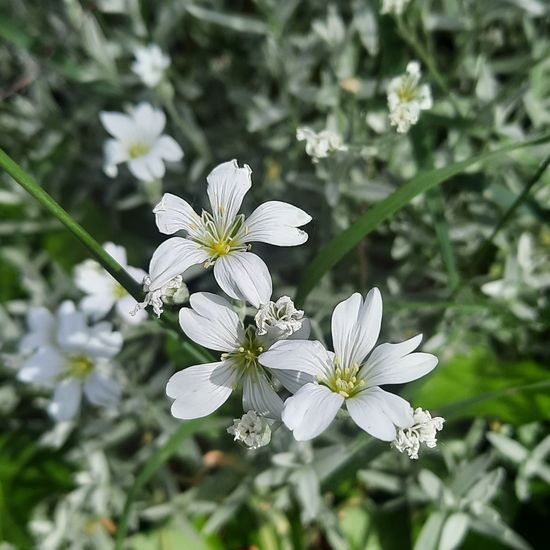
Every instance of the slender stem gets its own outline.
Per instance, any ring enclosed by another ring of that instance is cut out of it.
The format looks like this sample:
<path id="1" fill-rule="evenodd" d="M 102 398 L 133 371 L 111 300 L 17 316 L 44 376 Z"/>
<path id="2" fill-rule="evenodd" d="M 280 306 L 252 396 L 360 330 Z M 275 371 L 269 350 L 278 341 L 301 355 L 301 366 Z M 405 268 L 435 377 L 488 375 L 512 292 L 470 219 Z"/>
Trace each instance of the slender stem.
<path id="1" fill-rule="evenodd" d="M 486 251 L 489 246 L 499 232 L 506 224 L 516 211 L 523 203 L 527 198 L 532 188 L 540 179 L 550 164 L 550 155 L 548 155 L 541 163 L 532 177 L 527 183 L 522 191 L 515 200 L 498 221 L 491 234 L 484 242 L 480 249 L 479 254 Z"/>
<path id="2" fill-rule="evenodd" d="M 106 252 L 101 245 L 52 198 L 43 188 L 0 148 L 0 166 L 8 174 L 63 224 L 80 242 L 86 246 L 93 256 L 113 277 L 117 281 L 140 303 L 143 299 L 143 293 L 142 288 L 119 263 Z M 212 355 L 206 350 L 190 342 L 184 342 L 184 347 L 196 358 L 203 361 L 212 361 Z M 171 313 L 165 312 L 160 321 L 165 327 L 175 331 L 178 335 L 182 334 L 177 321 Z"/>
<path id="3" fill-rule="evenodd" d="M 86 246 L 93 256 L 137 301 L 142 301 L 143 295 L 141 285 L 134 280 L 117 261 L 113 259 L 93 237 L 77 222 L 29 175 L 0 148 L 0 166 L 18 183 L 62 223 L 66 226 L 69 231 Z"/>

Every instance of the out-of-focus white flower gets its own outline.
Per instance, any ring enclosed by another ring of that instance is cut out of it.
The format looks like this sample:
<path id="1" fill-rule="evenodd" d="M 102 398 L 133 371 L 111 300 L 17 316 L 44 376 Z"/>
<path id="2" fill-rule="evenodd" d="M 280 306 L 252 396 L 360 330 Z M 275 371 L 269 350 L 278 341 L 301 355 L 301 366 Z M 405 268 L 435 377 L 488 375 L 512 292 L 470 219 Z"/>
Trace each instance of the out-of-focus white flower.
<path id="1" fill-rule="evenodd" d="M 66 301 L 60 306 L 55 317 L 45 308 L 30 309 L 28 316 L 29 334 L 21 340 L 20 348 L 23 353 L 33 352 L 31 356 L 27 358 L 17 376 L 20 381 L 54 389 L 53 399 L 48 408 L 50 415 L 58 421 L 66 421 L 75 416 L 80 406 L 82 392 L 93 405 L 105 407 L 112 407 L 118 402 L 120 390 L 118 385 L 110 376 L 111 359 L 119 353 L 123 343 L 122 334 L 113 331 L 110 323 L 104 321 L 89 327 L 84 313 L 76 309 L 72 302 Z"/>
<path id="2" fill-rule="evenodd" d="M 397 431 L 397 436 L 391 445 L 401 453 L 406 452 L 411 459 L 418 459 L 418 455 L 421 444 L 423 443 L 429 448 L 434 448 L 437 443 L 436 435 L 438 431 L 442 430 L 444 421 L 443 417 L 431 417 L 429 411 L 418 408 L 413 412 L 414 425 L 410 427 L 400 428 Z"/>
<path id="3" fill-rule="evenodd" d="M 298 141 L 306 141 L 306 145 L 305 149 L 307 154 L 312 158 L 314 163 L 317 163 L 321 158 L 325 158 L 335 151 L 342 151 L 348 149 L 343 143 L 342 135 L 332 130 L 326 129 L 317 133 L 309 127 L 299 127 L 296 132 L 296 137 Z"/>
<path id="4" fill-rule="evenodd" d="M 141 180 L 147 182 L 162 178 L 165 173 L 165 162 L 175 162 L 181 160 L 183 156 L 183 151 L 176 141 L 171 137 L 162 133 L 165 126 L 166 119 L 162 110 L 156 109 L 148 103 L 144 102 L 139 104 L 127 114 L 115 112 L 100 112 L 100 119 L 105 129 L 114 137 L 106 141 L 104 148 L 104 172 L 110 177 L 115 177 L 118 173 L 118 165 L 126 162 L 132 175 Z"/>
<path id="5" fill-rule="evenodd" d="M 142 81 L 147 86 L 153 88 L 162 80 L 166 69 L 170 66 L 170 58 L 161 50 L 159 46 L 155 44 L 147 46 L 141 46 L 135 49 L 134 54 L 136 59 L 132 65 L 132 70 Z"/>
<path id="6" fill-rule="evenodd" d="M 160 202 L 153 210 L 159 230 L 166 235 L 182 230 L 186 232 L 186 237 L 173 237 L 161 244 L 152 255 L 149 270 L 151 292 L 159 289 L 176 276 L 183 273 L 192 266 L 201 264 L 206 268 L 213 266 L 215 279 L 224 292 L 233 298 L 246 301 L 257 307 L 269 301 L 272 291 L 272 282 L 268 268 L 258 256 L 249 252 L 252 242 L 257 241 L 279 246 L 295 246 L 304 243 L 308 237 L 307 233 L 297 228 L 311 221 L 310 216 L 302 210 L 285 202 L 271 201 L 262 204 L 248 217 L 238 213 L 244 197 L 251 186 L 251 169 L 246 165 L 241 169 L 235 160 L 218 165 L 207 177 L 208 185 L 207 191 L 213 213 L 203 211 L 199 216 L 186 201 L 172 194 L 165 194 Z"/>
<path id="7" fill-rule="evenodd" d="M 429 85 L 420 83 L 421 74 L 419 62 L 412 61 L 407 64 L 406 74 L 392 79 L 389 84 L 387 91 L 387 96 L 390 122 L 392 126 L 396 126 L 397 132 L 402 133 L 406 133 L 412 125 L 417 124 L 421 110 L 426 110 L 431 108 L 433 103 Z"/>
<path id="8" fill-rule="evenodd" d="M 282 420 L 293 433 L 295 439 L 300 441 L 312 439 L 324 431 L 332 421 L 344 403 L 350 415 L 357 425 L 374 437 L 386 441 L 393 441 L 396 436 L 396 429 L 414 426 L 414 420 L 410 404 L 405 399 L 380 389 L 380 385 L 403 383 L 417 379 L 434 369 L 438 361 L 436 357 L 427 353 L 411 353 L 419 346 L 422 336 L 417 336 L 399 344 L 381 344 L 370 353 L 379 336 L 382 316 L 382 300 L 378 289 L 372 289 L 364 301 L 358 292 L 336 306 L 332 318 L 332 334 L 335 353 L 328 352 L 319 341 L 287 340 L 277 342 L 259 357 L 261 364 L 273 370 L 298 371 L 302 374 L 302 387 L 285 402 Z"/>
<path id="9" fill-rule="evenodd" d="M 142 315 L 141 310 L 151 305 L 155 314 L 159 317 L 162 313 L 164 304 L 182 304 L 188 299 L 189 295 L 188 287 L 183 281 L 182 275 L 177 275 L 159 288 L 151 291 L 151 279 L 148 275 L 143 278 L 144 291 L 146 294 L 144 301 L 135 305 L 136 306 L 130 315 Z"/>
<path id="10" fill-rule="evenodd" d="M 254 410 L 250 410 L 240 418 L 234 420 L 234 424 L 226 429 L 229 434 L 234 436 L 234 440 L 243 442 L 248 447 L 253 450 L 268 445 L 271 439 L 271 429 L 267 419 L 257 414 Z"/>
<path id="11" fill-rule="evenodd" d="M 408 4 L 409 4 L 410 0 L 382 0 L 381 14 L 388 14 L 401 15 L 404 11 Z"/>
<path id="12" fill-rule="evenodd" d="M 130 314 L 137 304 L 136 300 L 97 262 L 93 260 L 86 260 L 75 267 L 74 277 L 76 286 L 87 295 L 81 300 L 79 307 L 94 320 L 102 319 L 115 305 L 118 315 L 125 321 L 132 324 L 136 324 L 146 319 L 146 313 L 142 311 L 135 315 Z M 133 277 L 135 281 L 141 283 L 146 275 L 144 270 L 127 265 L 126 249 L 109 242 L 103 245 L 104 250 L 110 255 Z"/>
<path id="13" fill-rule="evenodd" d="M 280 418 L 283 402 L 273 388 L 263 368 L 258 362 L 258 357 L 273 342 L 266 336 L 258 336 L 254 326 L 245 329 L 238 315 L 225 298 L 209 293 L 196 293 L 190 296 L 190 308 L 181 308 L 179 315 L 180 326 L 188 338 L 209 349 L 223 352 L 220 361 L 188 367 L 172 376 L 168 382 L 165 393 L 174 400 L 171 410 L 173 416 L 182 419 L 200 418 L 209 415 L 221 406 L 241 381 L 243 385 L 243 407 L 245 411 L 254 410 L 257 414 L 276 419 Z"/>
<path id="14" fill-rule="evenodd" d="M 296 309 L 292 300 L 288 296 L 283 296 L 275 302 L 270 301 L 260 307 L 255 316 L 256 324 L 258 328 L 258 334 L 262 335 L 270 333 L 281 334 L 288 337 L 300 330 L 304 321 L 304 311 Z"/>

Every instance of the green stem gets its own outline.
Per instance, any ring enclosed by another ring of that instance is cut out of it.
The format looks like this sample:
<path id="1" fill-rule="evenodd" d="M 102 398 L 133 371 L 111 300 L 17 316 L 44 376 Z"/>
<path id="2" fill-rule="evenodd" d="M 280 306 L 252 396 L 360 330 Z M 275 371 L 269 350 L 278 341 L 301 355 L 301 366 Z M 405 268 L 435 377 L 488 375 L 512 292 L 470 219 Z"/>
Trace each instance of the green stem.
<path id="1" fill-rule="evenodd" d="M 527 198 L 531 190 L 541 177 L 550 164 L 550 155 L 548 155 L 541 163 L 532 177 L 527 183 L 522 191 L 515 200 L 498 221 L 491 234 L 484 242 L 481 246 L 478 253 L 476 254 L 476 258 L 482 258 L 490 247 L 493 240 L 510 219 L 518 208 L 522 205 Z"/>
<path id="2" fill-rule="evenodd" d="M 93 256 L 138 302 L 144 300 L 141 285 L 134 280 L 117 261 L 113 259 L 93 237 L 77 222 L 29 175 L 0 148 L 0 166 L 19 184 L 63 224 L 80 242 L 86 246 Z"/>
<path id="3" fill-rule="evenodd" d="M 8 174 L 55 217 L 90 251 L 92 255 L 112 276 L 127 292 L 139 302 L 143 301 L 143 293 L 141 285 L 133 279 L 130 275 L 115 259 L 111 257 L 95 239 L 77 222 L 27 173 L 0 148 L 0 166 Z M 209 362 L 213 360 L 211 354 L 206 350 L 190 342 L 185 342 L 184 346 L 196 359 Z M 164 326 L 181 335 L 181 330 L 177 320 L 166 311 L 161 320 Z"/>

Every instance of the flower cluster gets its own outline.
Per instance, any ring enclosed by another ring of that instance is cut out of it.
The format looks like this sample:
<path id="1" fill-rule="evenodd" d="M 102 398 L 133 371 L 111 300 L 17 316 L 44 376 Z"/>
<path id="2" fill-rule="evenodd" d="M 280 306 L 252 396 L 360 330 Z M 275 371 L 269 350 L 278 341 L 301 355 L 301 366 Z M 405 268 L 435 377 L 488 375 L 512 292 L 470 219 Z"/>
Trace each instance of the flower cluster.
<path id="1" fill-rule="evenodd" d="M 410 127 L 418 122 L 421 110 L 431 109 L 432 105 L 432 98 L 430 86 L 426 84 L 420 84 L 421 73 L 419 63 L 415 61 L 410 61 L 406 68 L 406 74 L 392 79 L 389 84 L 387 90 L 387 97 L 389 112 L 389 116 L 391 125 L 396 127 L 398 133 L 407 133 Z"/>
<path id="2" fill-rule="evenodd" d="M 437 443 L 436 435 L 443 427 L 444 419 L 440 417 L 432 417 L 429 412 L 418 407 L 413 413 L 414 425 L 409 427 L 399 429 L 396 438 L 391 445 L 400 452 L 406 452 L 411 459 L 418 459 L 418 455 L 421 444 L 423 443 L 429 448 L 434 448 Z"/>

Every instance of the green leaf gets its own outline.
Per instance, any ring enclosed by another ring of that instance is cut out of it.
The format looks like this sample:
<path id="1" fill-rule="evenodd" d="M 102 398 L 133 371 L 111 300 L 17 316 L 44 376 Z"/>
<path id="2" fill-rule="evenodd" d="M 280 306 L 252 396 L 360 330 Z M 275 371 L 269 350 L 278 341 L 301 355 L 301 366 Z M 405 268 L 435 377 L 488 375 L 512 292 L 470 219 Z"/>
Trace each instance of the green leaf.
<path id="1" fill-rule="evenodd" d="M 512 424 L 518 425 L 550 417 L 550 400 L 548 371 L 533 361 L 526 360 L 512 363 L 501 362 L 484 349 L 474 349 L 467 357 L 460 356 L 438 366 L 432 375 L 423 382 L 419 382 L 410 386 L 405 393 L 423 407 L 453 419 L 483 416 L 495 417 Z"/>
<path id="2" fill-rule="evenodd" d="M 259 34 L 265 34 L 267 30 L 266 25 L 261 21 L 252 17 L 240 16 L 215 11 L 200 7 L 196 5 L 191 5 L 187 7 L 188 13 L 201 20 L 228 28 L 235 31 L 239 32 Z"/>
<path id="3" fill-rule="evenodd" d="M 225 420 L 213 418 L 185 421 L 168 440 L 165 444 L 158 449 L 150 458 L 136 478 L 128 494 L 118 526 L 116 540 L 116 550 L 121 550 L 127 533 L 129 515 L 131 510 L 132 505 L 139 492 L 154 475 L 162 465 L 166 463 L 177 450 L 184 440 L 190 437 L 199 431 L 218 427 L 225 424 Z"/>
<path id="4" fill-rule="evenodd" d="M 550 141 L 550 135 L 524 142 L 510 144 L 492 152 L 484 153 L 446 167 L 425 172 L 416 177 L 363 215 L 346 230 L 334 238 L 323 247 L 307 268 L 296 295 L 295 301 L 298 307 L 303 306 L 305 299 L 321 278 L 362 240 L 367 235 L 376 229 L 385 221 L 398 211 L 407 205 L 417 196 L 435 187 L 477 163 L 487 162 L 516 149 L 537 145 Z"/>

